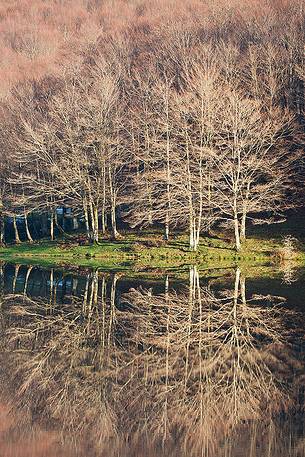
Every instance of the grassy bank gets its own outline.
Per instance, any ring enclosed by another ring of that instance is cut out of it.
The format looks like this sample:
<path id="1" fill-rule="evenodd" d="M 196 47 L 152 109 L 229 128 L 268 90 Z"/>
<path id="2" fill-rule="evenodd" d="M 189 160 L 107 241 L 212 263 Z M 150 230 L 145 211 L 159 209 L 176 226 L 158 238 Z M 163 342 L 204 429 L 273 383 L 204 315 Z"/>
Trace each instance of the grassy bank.
<path id="1" fill-rule="evenodd" d="M 221 238 L 202 237 L 197 253 L 189 251 L 186 235 L 177 235 L 166 244 L 162 239 L 162 235 L 157 233 L 149 233 L 143 234 L 127 233 L 119 241 L 101 240 L 100 245 L 80 245 L 77 237 L 62 238 L 52 242 L 44 240 L 32 244 L 24 243 L 17 245 L 9 245 L 0 249 L 0 259 L 10 261 L 18 259 L 28 260 L 32 263 L 65 264 L 91 266 L 115 266 L 128 267 L 132 265 L 140 267 L 145 266 L 156 268 L 173 267 L 178 267 L 184 264 L 198 264 L 213 265 L 217 264 L 229 266 L 238 263 L 256 263 L 261 264 L 277 260 L 283 248 L 281 239 L 275 239 L 252 238 L 246 241 L 241 252 L 236 253 L 233 244 Z M 294 260 L 305 264 L 305 245 L 300 242 L 294 254 Z"/>

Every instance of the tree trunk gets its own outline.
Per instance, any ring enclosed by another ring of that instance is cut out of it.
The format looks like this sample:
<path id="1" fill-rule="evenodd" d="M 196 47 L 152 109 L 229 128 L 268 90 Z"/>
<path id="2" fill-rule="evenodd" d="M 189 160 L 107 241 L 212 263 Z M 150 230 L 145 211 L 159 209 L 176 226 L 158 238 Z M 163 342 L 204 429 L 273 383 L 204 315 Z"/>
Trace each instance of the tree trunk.
<path id="1" fill-rule="evenodd" d="M 66 230 L 66 216 L 65 218 L 66 213 L 66 209 L 64 206 L 62 209 L 62 226 L 64 233 Z"/>
<path id="2" fill-rule="evenodd" d="M 4 217 L 1 217 L 0 220 L 0 246 L 4 246 L 5 244 L 5 221 Z"/>
<path id="3" fill-rule="evenodd" d="M 91 240 L 91 236 L 90 229 L 89 221 L 88 208 L 86 200 L 83 201 L 83 206 L 84 214 L 85 224 L 87 237 L 90 241 Z"/>
<path id="4" fill-rule="evenodd" d="M 245 241 L 246 239 L 246 213 L 244 210 L 241 221 L 240 234 L 241 241 Z"/>
<path id="5" fill-rule="evenodd" d="M 108 169 L 109 183 L 111 202 L 111 219 L 112 233 L 112 237 L 115 241 L 116 240 L 119 234 L 117 230 L 116 211 L 116 194 L 113 186 L 113 182 L 110 165 Z"/>
<path id="6" fill-rule="evenodd" d="M 241 250 L 240 230 L 239 225 L 238 215 L 237 208 L 237 201 L 235 196 L 233 203 L 234 224 L 235 243 L 236 250 L 239 251 Z"/>
<path id="7" fill-rule="evenodd" d="M 94 208 L 94 214 L 95 226 L 96 236 L 96 240 L 95 240 L 98 244 L 99 240 L 99 222 L 98 209 L 95 205 Z"/>
<path id="8" fill-rule="evenodd" d="M 48 219 L 48 214 L 42 213 L 40 220 L 41 218 L 42 227 L 41 225 L 42 233 L 42 234 L 44 237 L 49 236 Z"/>
<path id="9" fill-rule="evenodd" d="M 103 185 L 102 202 L 101 221 L 101 226 L 102 234 L 105 235 L 107 227 L 107 223 L 106 204 L 106 171 L 105 160 L 103 163 Z"/>
<path id="10" fill-rule="evenodd" d="M 247 183 L 246 192 L 243 204 L 243 210 L 241 222 L 240 235 L 241 240 L 244 241 L 246 240 L 246 221 L 248 209 L 248 201 L 250 194 L 250 190 L 251 184 L 249 180 Z"/>
<path id="11" fill-rule="evenodd" d="M 104 205 L 102 206 L 101 219 L 101 230 L 103 235 L 105 235 L 107 227 L 107 216 L 106 214 Z"/>
<path id="12" fill-rule="evenodd" d="M 193 251 L 196 252 L 198 248 L 199 244 L 200 236 L 200 224 L 199 220 L 196 228 L 196 223 L 195 219 L 193 225 L 194 233 L 193 237 L 194 241 L 194 244 Z"/>
<path id="13" fill-rule="evenodd" d="M 196 233 L 194 213 L 194 209 L 193 204 L 191 175 L 190 166 L 190 161 L 188 143 L 188 139 L 186 135 L 186 162 L 187 184 L 187 191 L 189 206 L 189 246 L 191 251 L 195 251 L 196 247 Z"/>
<path id="14" fill-rule="evenodd" d="M 116 213 L 116 207 L 115 203 L 112 202 L 111 207 L 111 217 L 112 233 L 112 237 L 115 241 L 116 240 L 119 234 L 117 230 Z"/>
<path id="15" fill-rule="evenodd" d="M 235 241 L 235 246 L 237 251 L 240 251 L 241 249 L 240 233 L 239 230 L 239 222 L 237 216 L 235 216 L 234 219 L 234 223 Z"/>
<path id="16" fill-rule="evenodd" d="M 164 238 L 167 242 L 169 239 L 169 215 L 167 210 L 166 215 L 164 229 Z"/>
<path id="17" fill-rule="evenodd" d="M 54 241 L 54 220 L 55 216 L 54 211 L 51 211 L 50 220 L 50 237 L 51 241 Z"/>
<path id="18" fill-rule="evenodd" d="M 197 220 L 197 227 L 196 224 L 196 219 L 195 217 L 194 224 L 194 234 L 195 242 L 194 251 L 197 251 L 199 245 L 202 221 L 203 209 L 203 161 L 202 142 L 201 145 L 200 151 L 199 172 L 199 208 Z"/>
<path id="19" fill-rule="evenodd" d="M 194 234 L 193 223 L 193 219 L 190 215 L 189 222 L 189 244 L 190 250 L 193 250 L 194 246 Z"/>
<path id="20" fill-rule="evenodd" d="M 25 211 L 24 213 L 24 217 L 26 233 L 28 240 L 31 243 L 33 243 L 33 239 L 30 232 L 29 227 L 28 221 L 28 217 Z"/>
<path id="21" fill-rule="evenodd" d="M 89 206 L 90 210 L 90 217 L 92 229 L 92 242 L 98 244 L 99 241 L 98 226 L 97 208 L 94 206 L 92 202 L 91 201 Z"/>
<path id="22" fill-rule="evenodd" d="M 78 230 L 79 226 L 77 217 L 74 217 L 72 218 L 73 230 Z"/>
<path id="23" fill-rule="evenodd" d="M 19 235 L 17 222 L 16 217 L 14 214 L 13 219 L 13 224 L 15 236 L 15 240 L 16 244 L 20 244 L 21 242 Z"/>
<path id="24" fill-rule="evenodd" d="M 170 181 L 171 183 L 170 154 L 171 148 L 170 139 L 169 116 L 169 87 L 166 85 L 165 107 L 166 119 L 166 191 L 167 207 L 166 211 L 165 232 L 165 240 L 169 240 L 169 223 L 171 204 L 171 188 Z"/>

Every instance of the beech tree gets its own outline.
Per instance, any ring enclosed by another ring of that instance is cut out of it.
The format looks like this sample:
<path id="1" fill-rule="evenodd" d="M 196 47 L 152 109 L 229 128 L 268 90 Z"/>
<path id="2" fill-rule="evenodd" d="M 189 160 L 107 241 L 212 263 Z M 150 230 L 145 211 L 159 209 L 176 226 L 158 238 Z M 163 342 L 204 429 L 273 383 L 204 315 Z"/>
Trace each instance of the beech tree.
<path id="1" fill-rule="evenodd" d="M 216 120 L 215 144 L 211 151 L 213 163 L 217 170 L 218 177 L 214 182 L 213 203 L 219 212 L 222 219 L 232 222 L 234 229 L 236 250 L 241 250 L 241 243 L 246 237 L 246 222 L 249 215 L 255 222 L 255 215 L 263 212 L 276 213 L 288 207 L 287 196 L 287 189 L 290 185 L 295 163 L 298 158 L 298 154 L 290 151 L 288 137 L 293 130 L 292 118 L 287 112 L 280 110 L 274 110 L 267 115 L 261 101 L 250 99 L 235 91 L 228 89 L 221 98 Z"/>

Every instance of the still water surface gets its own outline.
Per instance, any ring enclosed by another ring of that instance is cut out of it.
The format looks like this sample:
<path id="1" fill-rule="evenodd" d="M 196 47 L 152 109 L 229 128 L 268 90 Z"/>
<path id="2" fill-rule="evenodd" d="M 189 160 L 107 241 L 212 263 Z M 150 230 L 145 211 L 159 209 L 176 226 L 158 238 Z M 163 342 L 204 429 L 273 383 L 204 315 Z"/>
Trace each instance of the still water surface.
<path id="1" fill-rule="evenodd" d="M 92 270 L 47 269 L 34 266 L 3 264 L 0 268 L 0 344 L 1 358 L 0 379 L 1 385 L 0 408 L 0 457 L 143 457 L 248 457 L 305 457 L 304 387 L 305 383 L 305 271 L 288 267 L 280 271 L 264 268 L 258 277 L 258 271 L 236 269 L 204 271 L 191 266 L 183 272 L 107 272 Z"/>

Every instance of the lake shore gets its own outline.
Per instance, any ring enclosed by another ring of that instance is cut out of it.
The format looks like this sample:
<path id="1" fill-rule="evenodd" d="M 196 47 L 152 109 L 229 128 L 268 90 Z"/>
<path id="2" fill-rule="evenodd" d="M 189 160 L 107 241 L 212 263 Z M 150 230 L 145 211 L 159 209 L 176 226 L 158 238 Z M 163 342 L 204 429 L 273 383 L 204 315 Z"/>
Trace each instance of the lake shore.
<path id="1" fill-rule="evenodd" d="M 173 267 L 187 264 L 224 265 L 233 265 L 239 263 L 263 264 L 268 263 L 276 263 L 287 260 L 292 260 L 301 264 L 305 264 L 305 244 L 300 242 L 292 252 L 286 252 L 282 239 L 270 238 L 271 239 L 253 238 L 246 240 L 241 251 L 237 252 L 234 248 L 233 243 L 221 237 L 202 237 L 198 250 L 194 252 L 189 250 L 186 235 L 176 235 L 167 242 L 162 239 L 162 235 L 158 233 L 137 235 L 129 232 L 115 241 L 106 238 L 101 240 L 98 245 L 85 244 L 82 238 L 78 235 L 59 238 L 55 241 L 43 240 L 33 243 L 10 244 L 0 248 L 0 260 L 7 261 L 19 260 L 23 259 L 43 263 L 97 266 L 102 265 L 109 266 L 121 264 L 143 266 L 148 266 L 156 268 Z"/>

